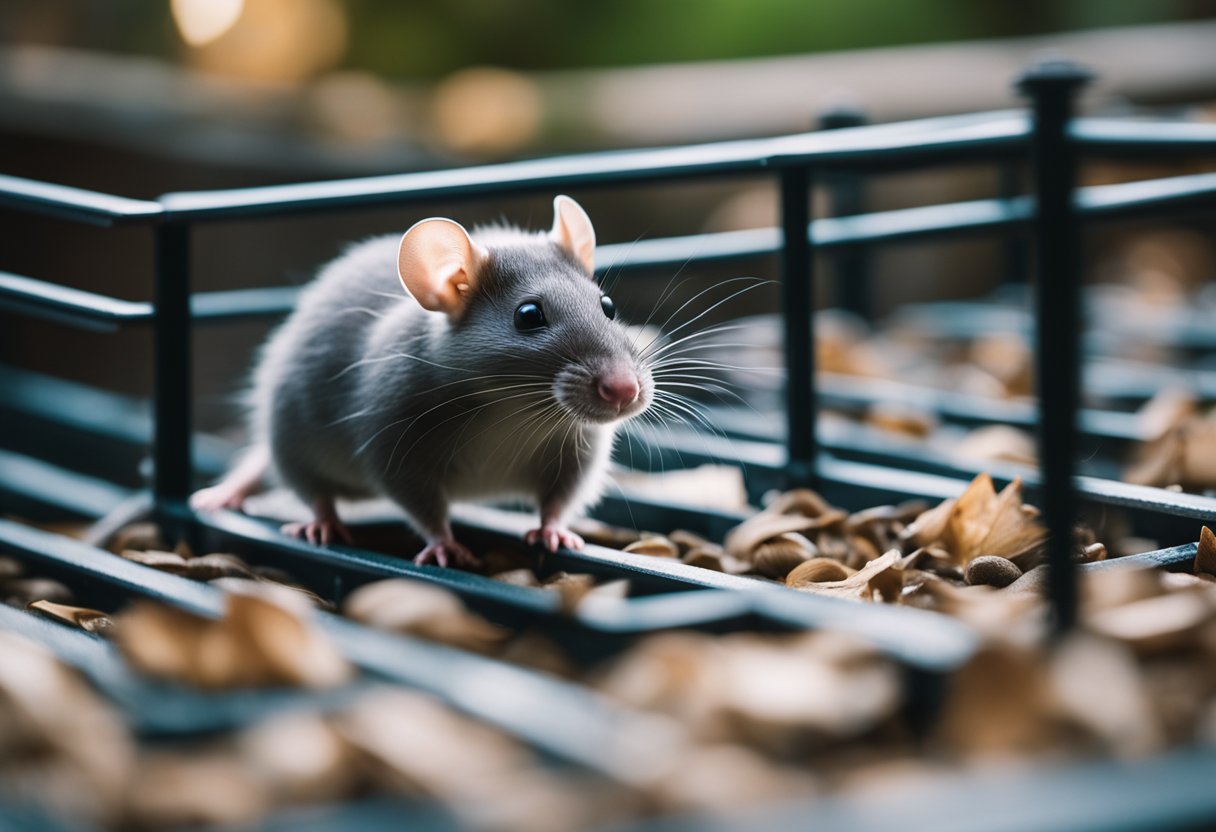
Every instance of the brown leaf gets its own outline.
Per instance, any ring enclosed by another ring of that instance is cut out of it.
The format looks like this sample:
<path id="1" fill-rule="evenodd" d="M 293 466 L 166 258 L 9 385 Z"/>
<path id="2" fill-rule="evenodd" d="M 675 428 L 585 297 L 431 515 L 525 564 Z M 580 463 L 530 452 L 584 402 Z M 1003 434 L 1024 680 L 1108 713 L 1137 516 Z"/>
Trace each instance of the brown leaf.
<path id="1" fill-rule="evenodd" d="M 1093 632 L 1129 645 L 1143 653 L 1156 653 L 1192 644 L 1206 624 L 1213 620 L 1216 610 L 1211 596 L 1199 591 L 1182 591 L 1157 596 L 1094 612 L 1085 617 L 1086 624 Z"/>
<path id="2" fill-rule="evenodd" d="M 1010 559 L 1029 556 L 1041 548 L 1046 534 L 1034 513 L 1027 511 L 1022 502 L 1022 482 L 1017 477 L 998 494 L 988 474 L 980 474 L 970 484 L 962 496 L 955 500 L 948 500 L 920 517 L 905 530 L 904 537 L 920 547 L 937 543 L 952 554 L 957 564 L 964 566 L 976 557 L 983 555 L 998 555 Z"/>
<path id="3" fill-rule="evenodd" d="M 1193 572 L 1212 575 L 1216 575 L 1216 537 L 1208 526 L 1202 526 L 1201 532 L 1193 565 Z"/>
<path id="4" fill-rule="evenodd" d="M 45 578 L 30 577 L 28 578 L 13 578 L 0 583 L 0 599 L 12 606 L 24 608 L 31 602 L 43 600 L 59 603 L 70 604 L 73 600 L 73 593 L 67 586 L 58 581 Z"/>
<path id="5" fill-rule="evenodd" d="M 254 590 L 228 594 L 224 617 L 216 621 L 153 602 L 138 602 L 117 618 L 115 630 L 120 647 L 133 665 L 152 675 L 195 684 L 207 688 L 221 688 L 291 684 L 310 687 L 325 687 L 339 684 L 351 677 L 350 667 L 329 641 L 310 624 L 308 602 L 289 590 L 258 584 Z"/>
<path id="6" fill-rule="evenodd" d="M 886 598 L 896 583 L 902 581 L 901 577 L 883 575 L 887 572 L 895 568 L 900 560 L 900 553 L 894 549 L 872 561 L 859 571 L 843 580 L 822 582 L 808 582 L 799 584 L 796 588 L 805 591 L 855 600 L 875 600 L 876 593 L 881 598 Z"/>
<path id="7" fill-rule="evenodd" d="M 41 613 L 55 619 L 93 633 L 106 635 L 114 623 L 108 614 L 94 609 L 58 604 L 49 601 L 41 600 L 30 603 L 27 608 Z"/>
<path id="8" fill-rule="evenodd" d="M 364 585 L 350 594 L 343 605 L 343 612 L 354 620 L 379 629 L 409 633 L 446 644 L 480 652 L 491 651 L 506 638 L 506 632 L 467 610 L 457 596 L 440 588 L 404 579 L 389 579 Z"/>
<path id="9" fill-rule="evenodd" d="M 812 558 L 795 567 L 785 578 L 786 585 L 795 588 L 800 588 L 805 584 L 811 583 L 840 582 L 849 578 L 855 571 L 834 560 L 827 558 Z"/>
<path id="10" fill-rule="evenodd" d="M 651 536 L 640 539 L 624 547 L 623 552 L 654 556 L 675 558 L 679 556 L 680 552 L 678 545 L 667 538 L 662 536 Z"/>

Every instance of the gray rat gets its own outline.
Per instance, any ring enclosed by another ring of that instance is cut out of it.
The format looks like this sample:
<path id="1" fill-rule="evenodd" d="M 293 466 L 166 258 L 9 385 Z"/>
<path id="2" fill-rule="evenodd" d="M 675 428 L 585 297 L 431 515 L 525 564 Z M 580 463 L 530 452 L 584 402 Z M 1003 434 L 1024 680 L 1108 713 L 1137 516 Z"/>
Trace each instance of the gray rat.
<path id="1" fill-rule="evenodd" d="M 284 531 L 322 544 L 351 538 L 335 511 L 334 498 L 386 495 L 402 507 L 426 543 L 415 563 L 476 565 L 476 558 L 452 536 L 448 504 L 457 500 L 520 497 L 536 501 L 541 523 L 524 538 L 554 551 L 560 546 L 580 547 L 583 541 L 564 526 L 568 518 L 597 499 L 604 485 L 617 423 L 645 411 L 653 396 L 652 374 L 594 278 L 595 232 L 585 211 L 571 197 L 557 196 L 552 230 L 535 234 L 508 227 L 477 228 L 472 235 L 452 219 L 434 218 L 415 223 L 402 237 L 383 236 L 358 244 L 322 269 L 317 279 L 301 293 L 296 310 L 267 342 L 253 376 L 251 449 L 220 483 L 191 496 L 195 509 L 239 508 L 270 468 L 313 510 L 313 521 L 285 526 Z"/>

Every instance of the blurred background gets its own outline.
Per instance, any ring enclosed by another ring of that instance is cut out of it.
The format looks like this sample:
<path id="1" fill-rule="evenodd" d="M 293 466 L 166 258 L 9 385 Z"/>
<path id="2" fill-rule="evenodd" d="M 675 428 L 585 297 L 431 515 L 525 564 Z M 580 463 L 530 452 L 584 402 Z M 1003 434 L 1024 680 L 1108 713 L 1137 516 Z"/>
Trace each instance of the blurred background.
<path id="1" fill-rule="evenodd" d="M 829 113 L 852 112 L 878 122 L 1019 106 L 1010 81 L 1031 59 L 1065 55 L 1095 69 L 1099 79 L 1084 99 L 1087 112 L 1216 119 L 1216 1 L 1140 0 L 977 4 L 963 0 L 818 0 L 692 0 L 602 2 L 446 0 L 151 0 L 101 4 L 92 0 L 9 0 L 0 6 L 0 172 L 146 199 L 174 190 L 225 188 L 422 170 L 554 154 L 771 135 L 816 129 Z M 444 205 L 205 226 L 193 234 L 196 290 L 302 283 L 351 239 L 403 229 L 423 215 L 448 214 L 468 223 L 503 217 L 521 224 L 548 225 L 551 195 L 485 204 Z M 0 211 L 0 269 L 123 297 L 143 300 L 150 295 L 151 253 L 147 231 L 85 229 Z M 575 193 L 596 222 L 601 242 L 772 225 L 777 220 L 772 182 L 741 180 Z M 8 317 L 0 331 L 0 361 L 133 393 L 147 393 L 151 372 L 145 332 L 97 337 Z M 911 300 L 983 295 L 1001 281 L 1001 247 L 994 241 L 888 248 L 874 258 L 876 314 Z M 204 429 L 230 423 L 241 374 L 267 327 L 253 323 L 218 327 L 197 335 L 199 418 Z M 999 186 L 997 171 L 978 167 L 885 175 L 866 182 L 865 207 L 882 209 L 993 195 Z M 670 274 L 637 278 L 616 294 L 627 315 L 646 318 Z M 1103 182 L 1193 171 L 1181 165 L 1085 169 L 1086 181 Z M 1135 239 L 1124 227 L 1116 238 L 1093 239 L 1096 272 Z M 1189 228 L 1200 258 L 1210 255 L 1210 228 Z M 733 311 L 764 312 L 776 299 L 755 294 Z M 739 274 L 740 266 L 706 267 L 706 281 Z M 773 262 L 758 262 L 747 272 L 775 278 Z M 830 280 L 824 280 L 822 305 L 835 302 Z"/>

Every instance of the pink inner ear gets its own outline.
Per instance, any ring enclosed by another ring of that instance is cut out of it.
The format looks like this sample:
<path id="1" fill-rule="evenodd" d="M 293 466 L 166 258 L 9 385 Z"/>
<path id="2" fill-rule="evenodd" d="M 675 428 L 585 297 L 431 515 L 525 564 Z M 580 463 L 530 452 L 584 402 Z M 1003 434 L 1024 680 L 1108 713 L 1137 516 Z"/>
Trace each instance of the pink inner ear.
<path id="1" fill-rule="evenodd" d="M 420 221 L 403 236 L 398 256 L 399 277 L 407 291 L 426 309 L 457 315 L 463 310 L 464 297 L 473 285 L 478 256 L 476 248 L 463 227 L 453 221 L 442 219 Z"/>
<path id="2" fill-rule="evenodd" d="M 579 204 L 569 197 L 560 196 L 554 199 L 555 218 L 551 236 L 555 241 L 578 259 L 590 273 L 594 273 L 595 233 L 589 218 Z"/>

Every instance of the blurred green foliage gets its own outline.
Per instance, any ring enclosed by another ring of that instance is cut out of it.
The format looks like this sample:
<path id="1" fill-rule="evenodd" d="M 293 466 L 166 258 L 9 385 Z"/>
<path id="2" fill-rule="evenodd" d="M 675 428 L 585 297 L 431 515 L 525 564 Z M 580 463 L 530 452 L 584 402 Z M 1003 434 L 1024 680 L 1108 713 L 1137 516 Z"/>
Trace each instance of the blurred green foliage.
<path id="1" fill-rule="evenodd" d="M 471 64 L 489 64 L 524 69 L 554 69 L 723 59 L 1032 34 L 1118 24 L 1158 22 L 1216 14 L 1216 4 L 1162 0 L 817 0 L 501 0 L 347 0 L 353 35 L 349 64 L 388 75 L 431 78 Z"/>
<path id="2" fill-rule="evenodd" d="M 344 64 L 392 78 L 430 80 L 471 65 L 494 65 L 528 70 L 560 69 L 737 58 L 1046 33 L 1104 26 L 1216 17 L 1216 0 L 823 0 L 333 0 L 348 13 L 350 36 Z M 169 0 L 0 0 L 0 40 L 77 46 L 172 57 L 182 51 L 169 16 Z"/>

